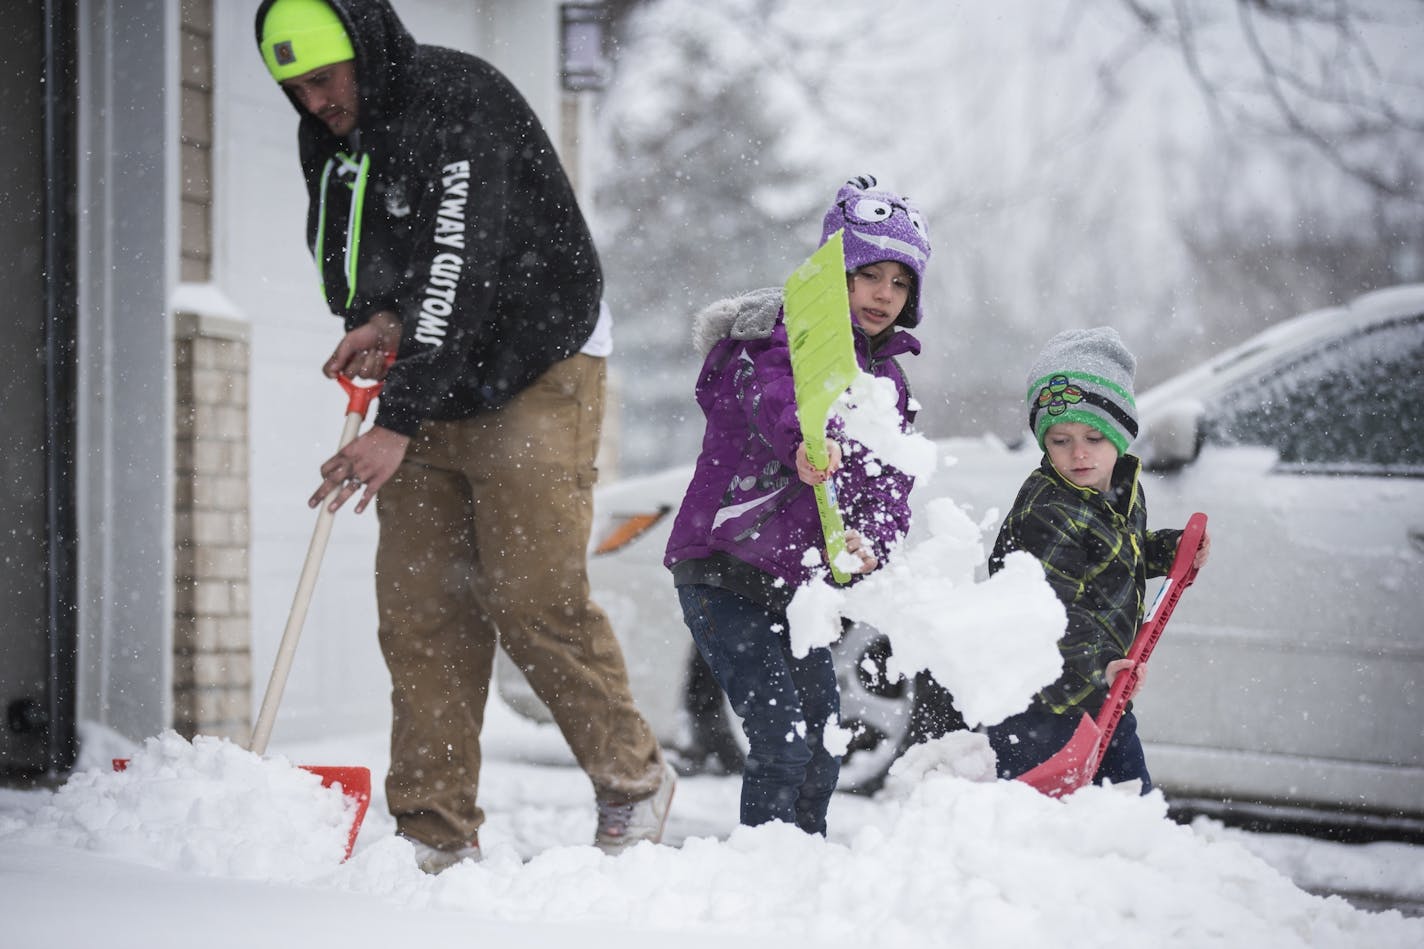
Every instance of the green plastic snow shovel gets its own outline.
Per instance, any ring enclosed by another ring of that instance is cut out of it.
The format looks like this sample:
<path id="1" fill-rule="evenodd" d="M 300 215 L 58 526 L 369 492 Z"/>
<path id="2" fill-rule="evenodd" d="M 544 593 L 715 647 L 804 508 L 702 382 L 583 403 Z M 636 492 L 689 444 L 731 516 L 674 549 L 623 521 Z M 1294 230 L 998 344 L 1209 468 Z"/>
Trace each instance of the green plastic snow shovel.
<path id="1" fill-rule="evenodd" d="M 827 467 L 826 427 L 832 405 L 859 375 L 850 321 L 842 232 L 838 230 L 788 278 L 784 288 L 784 308 L 799 425 L 809 461 L 819 469 Z M 837 506 L 833 484 L 829 481 L 814 487 L 831 574 L 838 583 L 847 583 L 851 577 L 837 566 L 837 558 L 845 549 L 845 528 Z"/>

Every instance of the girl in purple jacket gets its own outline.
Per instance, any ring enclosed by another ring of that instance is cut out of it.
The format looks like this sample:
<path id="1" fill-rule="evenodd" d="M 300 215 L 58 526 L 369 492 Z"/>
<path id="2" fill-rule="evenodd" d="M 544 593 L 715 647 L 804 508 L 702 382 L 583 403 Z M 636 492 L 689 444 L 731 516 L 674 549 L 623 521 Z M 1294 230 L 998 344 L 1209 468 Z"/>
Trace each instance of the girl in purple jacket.
<path id="1" fill-rule="evenodd" d="M 848 531 L 847 547 L 860 558 L 860 574 L 872 571 L 908 531 L 911 478 L 850 441 L 839 445 L 833 418 L 829 468 L 822 472 L 809 465 L 800 437 L 780 290 L 771 288 L 715 304 L 695 317 L 694 338 L 706 356 L 695 394 L 707 420 L 702 450 L 670 535 L 666 556 L 692 637 L 743 724 L 749 743 L 741 796 L 741 822 L 752 826 L 779 819 L 811 833 L 825 834 L 827 806 L 838 779 L 840 760 L 825 747 L 825 729 L 838 721 L 839 696 L 831 652 L 822 646 L 799 658 L 791 652 L 786 611 L 797 586 L 825 580 L 823 543 L 812 485 L 830 479 Z M 859 364 L 868 373 L 893 380 L 905 429 L 913 422 L 909 385 L 896 357 L 920 352 L 920 342 L 903 328 L 919 324 L 922 275 L 931 250 L 920 214 L 904 197 L 876 187 L 875 179 L 864 175 L 842 186 L 824 219 L 822 242 L 843 228 L 850 312 Z"/>

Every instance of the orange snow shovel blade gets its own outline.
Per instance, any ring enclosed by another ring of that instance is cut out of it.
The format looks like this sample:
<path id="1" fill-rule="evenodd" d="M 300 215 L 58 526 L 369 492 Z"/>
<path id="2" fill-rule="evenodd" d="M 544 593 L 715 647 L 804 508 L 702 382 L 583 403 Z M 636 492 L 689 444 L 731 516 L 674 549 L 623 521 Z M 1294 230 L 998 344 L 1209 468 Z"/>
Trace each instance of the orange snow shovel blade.
<path id="1" fill-rule="evenodd" d="M 343 861 L 351 856 L 371 798 L 371 777 L 369 768 L 361 766 L 313 766 L 301 765 L 302 769 L 317 775 L 325 787 L 337 787 L 351 801 L 355 808 L 351 827 L 349 831 Z"/>
<path id="2" fill-rule="evenodd" d="M 1183 531 L 1172 566 L 1126 657 L 1138 664 L 1117 677 L 1096 720 L 1084 713 L 1073 735 L 1064 747 L 1044 762 L 1017 777 L 1041 792 L 1055 798 L 1069 794 L 1092 781 L 1138 681 L 1140 670 L 1151 654 L 1182 594 L 1194 581 L 1198 570 L 1193 561 L 1205 531 L 1207 519 L 1204 513 L 1194 513 Z"/>
<path id="3" fill-rule="evenodd" d="M 359 766 L 313 766 L 301 765 L 301 769 L 317 775 L 325 787 L 337 787 L 352 803 L 355 809 L 352 825 L 349 832 L 343 860 L 351 856 L 371 798 L 371 776 L 368 768 Z M 113 758 L 111 763 L 114 771 L 127 770 L 128 758 Z"/>

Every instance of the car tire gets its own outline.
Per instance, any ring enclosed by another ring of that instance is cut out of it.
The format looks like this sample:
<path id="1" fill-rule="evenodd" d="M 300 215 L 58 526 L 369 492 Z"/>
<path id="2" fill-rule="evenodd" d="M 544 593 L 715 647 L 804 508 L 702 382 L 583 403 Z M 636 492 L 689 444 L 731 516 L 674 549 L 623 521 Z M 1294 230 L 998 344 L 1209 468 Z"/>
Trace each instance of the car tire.
<path id="1" fill-rule="evenodd" d="M 913 741 L 912 732 L 918 687 L 917 680 L 890 676 L 886 667 L 891 651 L 889 639 L 871 625 L 848 620 L 842 637 L 831 646 L 840 690 L 841 724 L 853 734 L 842 762 L 839 789 L 859 793 L 872 793 L 881 787 L 892 764 Z"/>
<path id="2" fill-rule="evenodd" d="M 843 760 L 838 789 L 855 793 L 872 794 L 882 786 L 892 764 L 908 747 L 965 727 L 949 693 L 923 671 L 911 679 L 890 677 L 886 669 L 891 650 L 888 638 L 868 624 L 847 622 L 843 636 L 831 646 L 840 692 L 842 726 L 853 733 Z M 690 650 L 683 703 L 689 720 L 690 746 L 676 749 L 690 771 L 719 770 L 724 773 L 739 773 L 745 764 L 746 747 L 739 723 L 701 655 Z"/>
<path id="3" fill-rule="evenodd" d="M 831 647 L 837 670 L 841 696 L 841 724 L 854 733 L 842 764 L 839 789 L 870 795 L 882 787 L 892 765 L 909 747 L 966 727 L 962 717 L 954 707 L 951 695 L 924 670 L 909 678 L 898 676 L 892 679 L 886 668 L 891 652 L 889 639 L 869 624 L 847 621 L 844 635 Z"/>

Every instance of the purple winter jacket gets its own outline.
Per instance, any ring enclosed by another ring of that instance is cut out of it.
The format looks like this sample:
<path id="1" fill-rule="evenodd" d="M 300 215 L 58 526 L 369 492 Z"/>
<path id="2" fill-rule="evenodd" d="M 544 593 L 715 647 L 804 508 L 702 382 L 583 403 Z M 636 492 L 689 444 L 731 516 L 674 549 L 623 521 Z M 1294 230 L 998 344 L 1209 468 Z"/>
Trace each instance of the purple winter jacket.
<path id="1" fill-rule="evenodd" d="M 674 522 L 663 562 L 667 566 L 724 553 L 796 588 L 811 579 L 812 569 L 803 563 L 805 551 L 812 548 L 825 555 L 813 490 L 795 474 L 795 453 L 801 437 L 797 421 L 788 344 L 778 294 L 768 308 L 765 300 L 776 291 L 762 291 L 763 325 L 775 317 L 768 334 L 766 325 L 748 330 L 745 311 L 737 325 L 714 327 L 709 334 L 705 321 L 720 308 L 726 324 L 729 311 L 756 294 L 713 305 L 700 315 L 693 335 L 718 338 L 706 354 L 695 396 L 707 419 L 703 443 L 692 478 Z M 843 465 L 832 481 L 846 527 L 860 532 L 881 562 L 908 531 L 910 516 L 908 500 L 914 478 L 871 457 L 860 444 L 842 439 Z M 920 342 L 905 330 L 895 330 L 873 354 L 869 337 L 857 327 L 854 336 L 858 362 L 868 373 L 893 380 L 898 394 L 897 404 L 905 429 L 913 421 L 908 380 L 893 357 L 920 352 Z"/>

